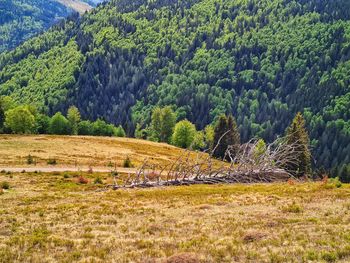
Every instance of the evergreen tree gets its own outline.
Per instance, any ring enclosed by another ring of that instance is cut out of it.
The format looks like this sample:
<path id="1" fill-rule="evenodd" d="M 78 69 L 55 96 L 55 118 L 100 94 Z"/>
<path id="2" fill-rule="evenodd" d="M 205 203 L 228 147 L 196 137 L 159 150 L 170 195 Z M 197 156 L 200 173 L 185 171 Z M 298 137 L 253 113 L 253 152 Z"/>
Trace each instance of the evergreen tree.
<path id="1" fill-rule="evenodd" d="M 228 146 L 233 146 L 233 150 L 232 154 L 235 155 L 237 150 L 238 150 L 240 143 L 240 136 L 236 122 L 233 116 L 231 115 L 228 116 L 222 115 L 219 119 L 215 128 L 214 139 L 214 148 L 218 143 L 218 145 L 214 153 L 214 156 L 218 158 L 224 158 L 226 150 L 227 150 Z"/>
<path id="2" fill-rule="evenodd" d="M 229 130 L 229 131 L 225 137 L 226 142 L 227 146 L 232 146 L 232 150 L 231 153 L 233 156 L 231 157 L 234 157 L 236 155 L 239 148 L 240 142 L 240 134 L 238 129 L 237 124 L 233 116 L 231 115 L 229 115 L 227 119 L 227 130 Z"/>
<path id="3" fill-rule="evenodd" d="M 227 132 L 228 132 L 227 121 L 227 119 L 225 115 L 221 115 L 219 118 L 214 130 L 214 147 L 216 147 L 215 152 L 214 150 L 213 156 L 217 158 L 223 158 L 227 149 L 227 143 L 223 135 Z"/>
<path id="4" fill-rule="evenodd" d="M 311 170 L 311 153 L 309 149 L 310 140 L 307 132 L 305 128 L 305 121 L 300 111 L 295 117 L 292 122 L 290 126 L 286 129 L 287 144 L 295 146 L 294 147 L 295 160 L 297 160 L 297 164 L 287 164 L 286 170 L 296 175 L 297 176 L 301 176 L 305 175 L 310 174 Z"/>

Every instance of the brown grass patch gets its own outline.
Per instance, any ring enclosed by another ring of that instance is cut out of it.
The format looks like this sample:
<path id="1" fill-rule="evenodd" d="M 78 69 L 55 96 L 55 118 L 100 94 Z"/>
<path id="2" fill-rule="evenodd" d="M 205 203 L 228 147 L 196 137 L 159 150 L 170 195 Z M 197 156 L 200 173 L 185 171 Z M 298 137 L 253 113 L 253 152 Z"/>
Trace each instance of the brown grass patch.
<path id="1" fill-rule="evenodd" d="M 267 237 L 267 234 L 263 232 L 257 231 L 250 231 L 243 236 L 243 241 L 246 243 L 258 241 L 263 239 Z"/>
<path id="2" fill-rule="evenodd" d="M 177 254 L 170 257 L 165 260 L 164 263 L 198 263 L 202 262 L 199 256 L 193 253 L 180 253 L 182 254 Z"/>

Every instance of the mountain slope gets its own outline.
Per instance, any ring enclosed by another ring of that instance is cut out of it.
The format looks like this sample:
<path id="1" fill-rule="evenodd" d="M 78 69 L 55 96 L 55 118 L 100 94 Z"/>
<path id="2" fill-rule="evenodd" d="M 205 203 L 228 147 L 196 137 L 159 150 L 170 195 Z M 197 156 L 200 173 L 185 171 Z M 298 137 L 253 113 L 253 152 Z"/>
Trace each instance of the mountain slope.
<path id="1" fill-rule="evenodd" d="M 77 0 L 20 0 L 0 0 L 0 52 L 16 47 L 19 44 L 28 39 L 47 29 L 59 20 L 68 16 L 73 10 L 80 13 L 87 11 L 100 2 L 99 0 L 93 1 L 87 0 L 83 1 Z"/>
<path id="2" fill-rule="evenodd" d="M 32 1 L 26 0 L 22 1 L 14 0 L 0 0 L 0 52 L 13 48 L 23 41 L 50 27 L 55 21 L 68 15 L 69 11 L 66 7 L 54 1 L 36 0 Z"/>
<path id="3" fill-rule="evenodd" d="M 73 17 L 44 34 L 26 43 L 12 52 L 0 56 L 0 94 L 10 95 L 21 103 L 35 103 L 43 110 L 49 112 L 64 110 L 71 104 L 77 105 L 85 118 L 103 117 L 108 121 L 124 125 L 132 133 L 136 123 L 148 124 L 151 109 L 156 105 L 174 105 L 180 119 L 186 117 L 200 128 L 213 121 L 220 113 L 231 112 L 236 116 L 244 142 L 255 135 L 270 140 L 282 133 L 297 111 L 303 111 L 308 121 L 318 167 L 340 167 L 350 161 L 350 2 L 345 0 L 327 1 L 307 0 L 246 0 L 208 0 L 173 1 L 167 0 L 148 1 L 142 0 L 134 1 L 118 0 L 102 5 L 81 18 Z"/>

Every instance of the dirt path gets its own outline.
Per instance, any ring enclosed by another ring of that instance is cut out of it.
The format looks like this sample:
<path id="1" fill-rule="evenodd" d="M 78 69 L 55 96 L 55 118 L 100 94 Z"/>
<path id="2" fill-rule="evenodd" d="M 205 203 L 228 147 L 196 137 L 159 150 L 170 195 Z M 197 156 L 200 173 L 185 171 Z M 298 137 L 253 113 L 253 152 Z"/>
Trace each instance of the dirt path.
<path id="1" fill-rule="evenodd" d="M 88 167 L 75 167 L 63 166 L 65 167 L 59 166 L 42 167 L 38 166 L 31 166 L 29 167 L 0 167 L 0 171 L 11 172 L 17 173 L 25 171 L 26 172 L 43 172 L 47 173 L 56 172 L 78 172 L 80 171 L 87 172 L 91 169 Z M 125 168 L 119 167 L 121 168 L 117 168 L 117 172 L 122 173 L 136 173 L 136 169 L 134 168 Z M 93 172 L 102 173 L 108 173 L 112 171 L 112 169 L 99 167 L 94 168 L 93 166 L 92 170 Z"/>

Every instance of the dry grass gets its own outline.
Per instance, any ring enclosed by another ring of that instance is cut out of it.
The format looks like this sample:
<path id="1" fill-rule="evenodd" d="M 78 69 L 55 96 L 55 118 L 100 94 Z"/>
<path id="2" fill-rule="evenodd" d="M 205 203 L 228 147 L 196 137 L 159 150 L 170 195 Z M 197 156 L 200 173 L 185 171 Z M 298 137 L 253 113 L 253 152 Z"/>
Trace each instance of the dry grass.
<path id="1" fill-rule="evenodd" d="M 105 167 L 109 164 L 113 166 L 122 167 L 125 159 L 129 156 L 133 165 L 138 166 L 147 158 L 151 159 L 152 163 L 164 164 L 176 159 L 181 153 L 181 149 L 165 144 L 154 143 L 149 141 L 125 138 L 95 137 L 73 136 L 51 136 L 47 135 L 37 136 L 0 135 L 0 167 L 19 167 L 27 166 L 27 158 L 30 154 L 37 163 L 36 165 L 42 167 L 47 165 L 48 160 L 57 160 L 57 166 L 74 166 L 76 165 L 85 167 L 89 166 L 94 167 Z"/>
<path id="2" fill-rule="evenodd" d="M 57 0 L 55 1 L 59 2 L 64 5 L 82 14 L 86 11 L 88 11 L 92 9 L 92 7 L 86 3 L 78 0 Z"/>
<path id="3" fill-rule="evenodd" d="M 110 183 L 109 174 L 82 174 L 88 180 L 88 184 L 78 184 L 79 174 L 69 173 L 63 174 L 19 173 L 17 174 L 0 174 L 0 182 L 8 182 L 11 187 L 0 196 L 0 262 L 174 262 L 350 262 L 350 186 L 344 185 L 340 188 L 325 187 L 323 183 L 252 185 L 242 185 L 171 187 L 163 189 L 99 191 L 104 186 L 93 182 L 99 176 L 104 184 Z"/>

